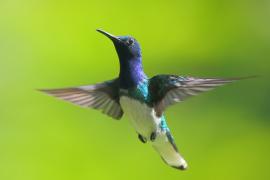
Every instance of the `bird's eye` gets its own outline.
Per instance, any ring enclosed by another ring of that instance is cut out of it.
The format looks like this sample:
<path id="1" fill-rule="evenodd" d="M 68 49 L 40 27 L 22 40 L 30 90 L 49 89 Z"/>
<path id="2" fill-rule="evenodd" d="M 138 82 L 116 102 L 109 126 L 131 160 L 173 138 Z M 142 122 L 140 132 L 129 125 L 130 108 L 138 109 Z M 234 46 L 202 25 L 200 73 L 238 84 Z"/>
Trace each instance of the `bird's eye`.
<path id="1" fill-rule="evenodd" d="M 134 44 L 134 40 L 132 39 L 128 39 L 127 44 L 129 46 L 133 45 Z"/>

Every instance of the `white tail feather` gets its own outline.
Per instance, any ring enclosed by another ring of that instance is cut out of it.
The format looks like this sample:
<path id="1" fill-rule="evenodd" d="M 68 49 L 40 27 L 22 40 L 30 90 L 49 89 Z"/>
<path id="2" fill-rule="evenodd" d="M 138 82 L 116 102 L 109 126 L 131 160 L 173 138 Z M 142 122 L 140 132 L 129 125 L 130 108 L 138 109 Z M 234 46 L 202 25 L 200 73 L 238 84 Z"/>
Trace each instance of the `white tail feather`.
<path id="1" fill-rule="evenodd" d="M 153 148 L 158 152 L 165 163 L 173 167 L 181 170 L 185 170 L 187 168 L 187 164 L 183 157 L 180 155 L 175 145 L 174 145 L 172 141 L 171 143 L 166 133 L 162 133 L 158 135 L 155 140 L 152 144 Z"/>

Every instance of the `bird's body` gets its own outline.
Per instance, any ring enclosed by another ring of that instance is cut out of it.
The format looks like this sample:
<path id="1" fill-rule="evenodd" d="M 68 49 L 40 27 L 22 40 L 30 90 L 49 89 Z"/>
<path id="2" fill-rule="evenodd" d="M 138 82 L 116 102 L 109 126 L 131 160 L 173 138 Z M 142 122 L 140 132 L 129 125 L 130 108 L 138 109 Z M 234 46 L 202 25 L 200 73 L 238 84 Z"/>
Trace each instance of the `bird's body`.
<path id="1" fill-rule="evenodd" d="M 137 133 L 146 138 L 149 140 L 152 132 L 156 131 L 161 120 L 157 117 L 155 116 L 153 108 L 149 107 L 146 103 L 141 102 L 135 99 L 131 98 L 127 96 L 123 96 L 121 97 L 120 98 L 120 104 L 122 108 L 123 106 L 123 110 L 129 119 L 130 122 L 132 126 L 133 126 Z"/>
<path id="2" fill-rule="evenodd" d="M 130 89 L 120 89 L 120 104 L 123 110 L 128 117 L 132 125 L 135 129 L 137 133 L 148 139 L 150 138 L 151 133 L 155 131 L 157 129 L 160 122 L 160 118 L 156 117 L 154 111 L 154 109 L 150 106 L 149 102 L 150 98 L 148 90 L 148 81 L 144 80 L 135 87 Z"/>
<path id="3" fill-rule="evenodd" d="M 155 150 L 157 151 L 165 162 L 176 168 L 185 169 L 187 165 L 184 159 L 180 155 L 174 143 L 173 138 L 167 125 L 164 114 L 160 117 L 157 116 L 154 108 L 150 106 L 148 98 L 150 98 L 148 93 L 148 89 L 147 84 L 143 83 L 136 88 L 128 91 L 120 90 L 120 92 L 123 92 L 123 95 L 120 95 L 120 104 L 128 118 L 131 124 L 142 139 L 143 142 L 150 141 Z M 151 136 L 154 131 L 156 133 L 155 141 L 151 141 Z M 126 94 L 135 94 L 131 97 Z"/>
<path id="4" fill-rule="evenodd" d="M 143 70 L 142 63 L 141 50 L 138 42 L 133 38 L 129 36 L 114 36 L 102 30 L 97 30 L 110 38 L 113 42 L 119 58 L 120 64 L 120 70 L 119 77 L 112 80 L 97 84 L 70 88 L 42 90 L 44 92 L 84 107 L 89 107 L 100 110 L 115 119 L 120 119 L 125 113 L 137 133 L 139 138 L 143 143 L 150 142 L 155 150 L 159 153 L 162 159 L 169 165 L 182 170 L 187 168 L 187 163 L 179 153 L 165 119 L 164 112 L 168 106 L 184 100 L 189 97 L 214 88 L 238 79 L 203 78 L 199 78 L 170 75 L 157 75 L 148 79 Z"/>

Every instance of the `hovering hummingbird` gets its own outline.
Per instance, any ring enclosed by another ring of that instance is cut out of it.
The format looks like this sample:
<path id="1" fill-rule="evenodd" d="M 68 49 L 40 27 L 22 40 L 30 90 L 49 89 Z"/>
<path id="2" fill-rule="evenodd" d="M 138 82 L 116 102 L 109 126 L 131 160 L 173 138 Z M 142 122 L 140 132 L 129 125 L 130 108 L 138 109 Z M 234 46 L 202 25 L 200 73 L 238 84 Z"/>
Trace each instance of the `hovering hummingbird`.
<path id="1" fill-rule="evenodd" d="M 139 140 L 144 143 L 149 141 L 162 158 L 164 162 L 172 167 L 182 170 L 187 169 L 187 163 L 180 154 L 165 119 L 164 112 L 169 106 L 205 91 L 207 91 L 219 86 L 238 80 L 243 78 L 233 78 L 229 79 L 217 78 L 198 78 L 185 76 L 169 75 L 157 75 L 151 78 L 147 77 L 143 70 L 141 50 L 139 43 L 132 36 L 115 36 L 100 29 L 96 30 L 112 40 L 118 55 L 120 63 L 120 72 L 117 78 L 97 84 L 67 88 L 57 89 L 43 89 L 42 91 L 48 94 L 70 102 L 83 107 L 92 108 L 100 110 L 105 114 L 117 120 L 121 119 L 124 113 L 128 116 L 131 123 L 138 135 Z"/>

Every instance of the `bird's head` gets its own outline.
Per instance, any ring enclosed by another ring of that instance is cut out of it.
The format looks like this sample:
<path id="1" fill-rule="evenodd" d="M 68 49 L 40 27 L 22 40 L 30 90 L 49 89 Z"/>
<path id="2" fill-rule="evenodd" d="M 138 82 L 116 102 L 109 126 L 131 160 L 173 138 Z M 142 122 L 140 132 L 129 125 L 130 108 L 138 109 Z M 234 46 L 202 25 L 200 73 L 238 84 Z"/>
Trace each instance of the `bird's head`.
<path id="1" fill-rule="evenodd" d="M 132 37 L 130 36 L 115 36 L 111 34 L 100 29 L 97 29 L 97 31 L 103 34 L 109 38 L 110 39 L 111 39 L 114 44 L 115 48 L 120 59 L 121 60 L 129 60 L 136 59 L 141 57 L 141 51 L 139 43 Z"/>

